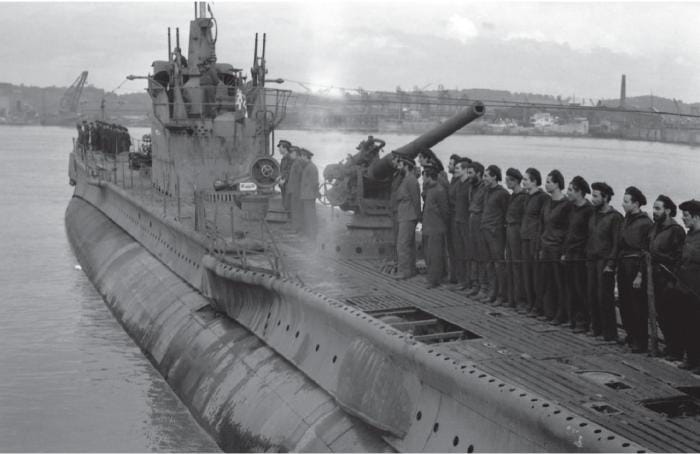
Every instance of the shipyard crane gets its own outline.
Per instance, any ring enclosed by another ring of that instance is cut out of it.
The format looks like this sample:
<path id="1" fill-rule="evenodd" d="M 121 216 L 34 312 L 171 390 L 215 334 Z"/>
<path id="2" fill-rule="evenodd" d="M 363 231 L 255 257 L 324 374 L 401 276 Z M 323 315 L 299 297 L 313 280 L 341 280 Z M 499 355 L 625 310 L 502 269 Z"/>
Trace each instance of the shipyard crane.
<path id="1" fill-rule="evenodd" d="M 75 113 L 78 111 L 79 101 L 88 75 L 88 71 L 83 71 L 68 88 L 61 99 L 59 105 L 59 113 Z"/>

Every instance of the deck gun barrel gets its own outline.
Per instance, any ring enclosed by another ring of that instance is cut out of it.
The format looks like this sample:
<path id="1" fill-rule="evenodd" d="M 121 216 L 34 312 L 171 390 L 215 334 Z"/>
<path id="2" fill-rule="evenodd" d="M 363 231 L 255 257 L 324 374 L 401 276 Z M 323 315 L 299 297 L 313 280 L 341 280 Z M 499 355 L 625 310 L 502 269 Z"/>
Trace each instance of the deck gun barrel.
<path id="1" fill-rule="evenodd" d="M 380 181 L 389 178 L 392 174 L 394 169 L 392 163 L 394 153 L 408 157 L 410 159 L 415 159 L 419 152 L 435 145 L 461 128 L 483 115 L 485 111 L 484 103 L 476 101 L 468 108 L 426 132 L 407 144 L 400 147 L 376 161 L 369 167 L 367 175 L 371 179 Z"/>

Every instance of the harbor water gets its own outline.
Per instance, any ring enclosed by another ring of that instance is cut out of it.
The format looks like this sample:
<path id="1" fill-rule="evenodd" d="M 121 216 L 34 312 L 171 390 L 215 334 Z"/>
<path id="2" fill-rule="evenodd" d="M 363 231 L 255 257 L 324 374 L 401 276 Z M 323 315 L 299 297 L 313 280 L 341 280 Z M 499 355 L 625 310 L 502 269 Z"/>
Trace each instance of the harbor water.
<path id="1" fill-rule="evenodd" d="M 0 451 L 122 451 L 211 451 L 218 450 L 143 354 L 114 319 L 73 257 L 65 234 L 63 216 L 72 193 L 67 174 L 68 155 L 75 130 L 49 127 L 7 127 L 0 128 L 0 209 L 3 215 L 0 221 L 0 283 L 3 314 L 0 325 Z M 640 187 L 651 201 L 661 192 L 679 202 L 700 195 L 695 179 L 700 166 L 698 149 L 677 145 L 607 140 L 527 137 L 469 136 L 460 135 L 449 138 L 434 149 L 445 162 L 452 152 L 502 167 L 539 168 L 543 175 L 557 167 L 567 179 L 582 174 L 588 181 L 607 181 L 616 191 L 612 204 L 619 209 L 624 189 L 631 184 Z M 278 131 L 275 139 L 287 139 L 314 152 L 320 169 L 353 153 L 363 134 L 353 133 Z M 387 141 L 388 151 L 415 138 L 410 135 L 376 135 Z M 131 136 L 140 137 L 147 129 L 133 128 Z"/>

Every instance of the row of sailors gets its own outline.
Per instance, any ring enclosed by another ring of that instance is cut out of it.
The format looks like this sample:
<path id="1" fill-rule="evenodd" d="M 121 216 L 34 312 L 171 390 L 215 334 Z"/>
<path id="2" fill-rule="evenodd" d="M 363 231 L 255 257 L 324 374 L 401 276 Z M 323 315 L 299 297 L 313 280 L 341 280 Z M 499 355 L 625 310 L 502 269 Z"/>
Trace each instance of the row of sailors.
<path id="1" fill-rule="evenodd" d="M 131 144 L 131 139 L 127 128 L 123 126 L 100 121 L 88 122 L 85 120 L 81 123 L 77 123 L 78 139 L 78 143 L 83 149 L 100 150 L 106 153 L 115 154 L 129 151 Z"/>
<path id="2" fill-rule="evenodd" d="M 503 188 L 501 168 L 493 164 L 485 168 L 481 163 L 455 155 L 450 158 L 449 171 L 454 174 L 449 182 L 440 162 L 428 149 L 417 157 L 423 168 L 423 207 L 414 161 L 403 156 L 395 156 L 397 171 L 392 190 L 396 233 L 398 280 L 415 276 L 415 232 L 418 221 L 422 223 L 422 242 L 427 268 L 429 288 L 440 285 L 448 255 L 449 280 L 474 299 L 498 305 L 508 305 L 527 315 L 558 325 L 567 325 L 576 332 L 618 342 L 615 308 L 615 286 L 617 281 L 620 314 L 626 335 L 626 348 L 633 352 L 646 352 L 648 348 L 648 314 L 646 253 L 651 256 L 655 303 L 666 346 L 665 355 L 674 360 L 686 359 L 681 366 L 700 374 L 700 201 L 690 200 L 679 205 L 687 231 L 674 220 L 677 210 L 676 204 L 667 196 L 659 195 L 653 203 L 653 220 L 640 208 L 648 204 L 645 195 L 634 185 L 626 189 L 622 201 L 623 215 L 610 205 L 615 192 L 604 182 L 589 183 L 581 176 L 574 177 L 567 186 L 561 171 L 553 170 L 547 174 L 542 191 L 542 173 L 531 167 L 523 173 L 513 168 L 507 169 Z"/>
<path id="3" fill-rule="evenodd" d="M 277 146 L 282 158 L 280 164 L 280 177 L 279 184 L 282 193 L 283 207 L 291 216 L 291 222 L 293 230 L 315 240 L 318 230 L 318 224 L 315 201 L 319 195 L 319 176 L 317 167 L 312 161 L 313 153 L 309 150 L 292 145 L 288 140 L 280 140 Z"/>

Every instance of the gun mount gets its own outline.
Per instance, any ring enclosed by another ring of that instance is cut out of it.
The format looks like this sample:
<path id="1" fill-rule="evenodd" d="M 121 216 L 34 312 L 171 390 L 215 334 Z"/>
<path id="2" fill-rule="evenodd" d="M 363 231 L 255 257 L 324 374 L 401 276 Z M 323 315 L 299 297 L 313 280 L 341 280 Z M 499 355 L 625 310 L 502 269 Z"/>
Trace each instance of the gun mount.
<path id="1" fill-rule="evenodd" d="M 414 159 L 421 150 L 425 150 L 437 144 L 464 126 L 483 115 L 485 106 L 480 101 L 392 152 L 380 158 L 379 154 L 386 142 L 370 136 L 357 147 L 359 151 L 354 155 L 349 155 L 343 162 L 327 166 L 323 173 L 327 188 L 326 196 L 331 205 L 340 207 L 343 211 L 351 211 L 356 214 L 373 216 L 390 214 L 390 200 L 391 180 L 394 170 L 393 160 L 397 154 Z"/>

